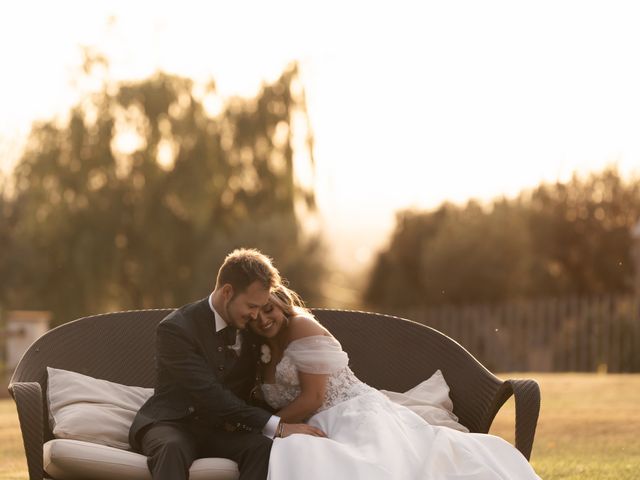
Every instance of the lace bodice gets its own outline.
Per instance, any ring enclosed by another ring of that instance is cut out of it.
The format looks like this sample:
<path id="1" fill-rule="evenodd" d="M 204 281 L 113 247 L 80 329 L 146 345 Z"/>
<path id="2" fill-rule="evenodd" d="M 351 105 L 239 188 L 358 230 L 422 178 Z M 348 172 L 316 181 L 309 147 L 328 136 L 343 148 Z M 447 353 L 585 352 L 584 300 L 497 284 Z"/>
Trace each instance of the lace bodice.
<path id="1" fill-rule="evenodd" d="M 325 410 L 333 406 L 362 394 L 369 393 L 373 389 L 358 379 L 348 366 L 348 356 L 341 348 L 339 342 L 332 337 L 324 336 L 311 336 L 292 341 L 285 350 L 282 358 L 276 367 L 275 384 L 263 384 L 262 389 L 266 403 L 275 409 L 280 409 L 292 402 L 301 392 L 298 372 L 328 374 L 328 378 L 324 402 L 318 411 Z"/>

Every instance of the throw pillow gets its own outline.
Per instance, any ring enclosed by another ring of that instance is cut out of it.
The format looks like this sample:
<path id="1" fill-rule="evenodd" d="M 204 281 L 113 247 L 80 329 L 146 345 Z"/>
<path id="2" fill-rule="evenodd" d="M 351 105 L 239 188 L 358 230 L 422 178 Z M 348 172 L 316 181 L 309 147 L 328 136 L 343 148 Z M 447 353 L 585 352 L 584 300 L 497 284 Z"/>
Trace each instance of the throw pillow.
<path id="1" fill-rule="evenodd" d="M 59 438 L 80 440 L 129 450 L 128 432 L 135 415 L 144 402 L 153 394 L 153 389 L 124 385 L 95 378 L 70 371 L 47 367 L 48 377 L 48 386 L 47 393 L 51 427 L 55 437 Z"/>
<path id="2" fill-rule="evenodd" d="M 405 406 L 420 416 L 428 423 L 432 425 L 449 427 L 459 431 L 468 432 L 469 430 L 458 422 L 458 418 L 453 412 L 453 404 L 449 396 L 450 390 L 441 371 L 437 370 L 431 377 L 406 392 L 402 393 L 381 390 L 388 398 L 394 402 Z"/>

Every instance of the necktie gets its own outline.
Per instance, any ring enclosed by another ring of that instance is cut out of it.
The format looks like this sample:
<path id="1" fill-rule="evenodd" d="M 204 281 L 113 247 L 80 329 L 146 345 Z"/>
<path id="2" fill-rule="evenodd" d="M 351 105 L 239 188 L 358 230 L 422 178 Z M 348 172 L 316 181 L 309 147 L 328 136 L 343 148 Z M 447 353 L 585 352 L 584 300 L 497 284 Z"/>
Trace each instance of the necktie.
<path id="1" fill-rule="evenodd" d="M 225 345 L 234 345 L 236 342 L 237 329 L 230 326 L 227 326 L 221 331 Z"/>

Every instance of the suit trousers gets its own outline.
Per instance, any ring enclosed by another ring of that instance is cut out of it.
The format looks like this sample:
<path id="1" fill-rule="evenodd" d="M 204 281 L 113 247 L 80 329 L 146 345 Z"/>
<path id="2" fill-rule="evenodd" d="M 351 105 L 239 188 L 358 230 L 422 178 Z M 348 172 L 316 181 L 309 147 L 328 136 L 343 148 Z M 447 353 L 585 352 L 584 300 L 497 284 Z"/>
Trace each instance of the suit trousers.
<path id="1" fill-rule="evenodd" d="M 250 432 L 230 432 L 220 429 L 207 428 L 198 424 L 196 419 L 181 421 L 163 421 L 151 425 L 141 432 L 141 452 L 148 457 L 147 463 L 153 480 L 187 480 L 189 476 L 189 468 L 196 458 L 217 457 L 232 459 L 238 464 L 240 480 L 263 480 L 267 479 L 270 452 L 273 440 L 260 433 Z"/>

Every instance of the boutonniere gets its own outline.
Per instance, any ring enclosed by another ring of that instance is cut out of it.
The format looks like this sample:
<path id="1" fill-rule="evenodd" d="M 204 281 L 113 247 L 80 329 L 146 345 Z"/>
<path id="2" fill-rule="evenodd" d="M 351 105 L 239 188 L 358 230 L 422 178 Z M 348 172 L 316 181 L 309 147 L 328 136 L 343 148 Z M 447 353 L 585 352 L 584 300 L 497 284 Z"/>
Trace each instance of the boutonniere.
<path id="1" fill-rule="evenodd" d="M 261 355 L 260 359 L 262 363 L 267 364 L 271 361 L 271 351 L 269 345 L 265 344 L 263 344 L 260 349 L 261 353 Z"/>

